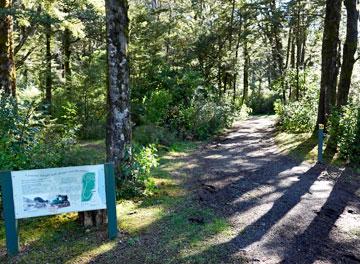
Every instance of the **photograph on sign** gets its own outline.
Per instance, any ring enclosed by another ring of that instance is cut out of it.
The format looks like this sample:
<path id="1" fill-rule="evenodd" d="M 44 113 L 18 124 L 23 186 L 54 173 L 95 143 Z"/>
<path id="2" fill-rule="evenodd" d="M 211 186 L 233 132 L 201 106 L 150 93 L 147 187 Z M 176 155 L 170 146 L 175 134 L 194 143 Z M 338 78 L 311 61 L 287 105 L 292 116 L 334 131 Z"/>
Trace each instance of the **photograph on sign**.
<path id="1" fill-rule="evenodd" d="M 17 219 L 73 212 L 106 209 L 106 204 L 105 181 L 104 165 L 95 165 L 93 166 L 86 166 L 62 168 L 21 171 L 11 173 L 13 187 L 13 191 L 15 210 L 15 215 Z"/>

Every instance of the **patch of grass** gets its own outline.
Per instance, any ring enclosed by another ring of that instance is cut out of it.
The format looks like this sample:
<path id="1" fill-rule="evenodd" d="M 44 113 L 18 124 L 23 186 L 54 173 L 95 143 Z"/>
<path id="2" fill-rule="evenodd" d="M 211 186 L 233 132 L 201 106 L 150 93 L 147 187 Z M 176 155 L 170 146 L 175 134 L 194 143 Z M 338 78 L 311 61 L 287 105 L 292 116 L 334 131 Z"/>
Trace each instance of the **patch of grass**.
<path id="1" fill-rule="evenodd" d="M 170 146 L 170 151 L 173 152 L 177 153 L 182 152 L 188 152 L 194 150 L 199 144 L 199 142 L 187 141 L 180 141 L 175 143 Z"/>
<path id="2" fill-rule="evenodd" d="M 278 132 L 275 138 L 275 141 L 280 150 L 281 151 L 299 160 L 304 160 L 313 163 L 317 161 L 317 138 L 313 137 L 311 133 L 295 134 L 284 132 Z"/>
<path id="3" fill-rule="evenodd" d="M 0 263 L 88 263 L 92 261 L 100 263 L 219 263 L 223 257 L 224 252 L 214 250 L 206 250 L 216 243 L 216 237 L 226 235 L 229 226 L 225 219 L 219 217 L 211 210 L 203 207 L 192 200 L 189 194 L 182 184 L 188 175 L 179 173 L 179 169 L 186 165 L 182 159 L 191 153 L 199 143 L 179 142 L 168 152 L 160 154 L 160 167 L 153 170 L 152 177 L 157 187 L 153 195 L 130 200 L 124 200 L 118 201 L 117 208 L 119 227 L 121 234 L 115 241 L 108 241 L 106 229 L 85 229 L 77 224 L 77 214 L 70 214 L 48 217 L 20 220 L 20 231 L 21 251 L 20 255 L 14 258 L 10 258 L 5 255 L 5 232 L 3 222 L 0 226 Z M 97 163 L 102 162 L 105 149 L 103 141 L 80 143 L 76 152 L 71 156 L 75 165 Z M 198 254 L 205 250 L 207 254 Z M 194 256 L 190 262 L 188 256 Z M 176 171 L 176 177 L 172 175 Z"/>
<path id="4" fill-rule="evenodd" d="M 104 163 L 106 159 L 106 155 L 105 144 L 104 140 L 99 140 L 95 141 L 83 141 L 78 144 L 66 155 L 64 163 L 69 166 L 78 166 L 85 165 L 100 164 Z"/>
<path id="5" fill-rule="evenodd" d="M 275 138 L 275 141 L 280 151 L 291 156 L 296 159 L 302 161 L 306 161 L 310 163 L 316 163 L 318 158 L 318 138 L 311 133 L 304 133 L 296 134 L 284 132 L 278 132 Z M 337 166 L 344 166 L 346 165 L 345 161 L 341 160 L 337 154 L 333 155 L 327 155 L 326 152 L 323 155 L 324 161 L 329 164 Z M 325 150 L 327 146 L 325 138 L 323 149 Z"/>

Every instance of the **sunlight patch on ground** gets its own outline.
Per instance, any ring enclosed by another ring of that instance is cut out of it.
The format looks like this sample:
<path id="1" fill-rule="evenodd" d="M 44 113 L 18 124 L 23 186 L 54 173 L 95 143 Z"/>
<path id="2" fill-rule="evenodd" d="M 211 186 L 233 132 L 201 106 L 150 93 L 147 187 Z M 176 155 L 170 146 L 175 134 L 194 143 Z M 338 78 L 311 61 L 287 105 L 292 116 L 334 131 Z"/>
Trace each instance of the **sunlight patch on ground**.
<path id="1" fill-rule="evenodd" d="M 112 250 L 116 247 L 117 243 L 117 241 L 112 241 L 100 245 L 97 247 L 88 251 L 82 253 L 81 255 L 77 256 L 76 257 L 65 262 L 65 264 L 74 264 L 91 263 L 92 260 L 96 257 Z"/>
<path id="2" fill-rule="evenodd" d="M 221 159 L 225 157 L 223 155 L 213 154 L 214 155 L 210 155 L 203 157 L 206 159 Z"/>
<path id="3" fill-rule="evenodd" d="M 223 219 L 217 219 L 212 223 L 205 225 L 206 232 L 212 235 L 205 239 L 201 240 L 196 240 L 190 241 L 189 245 L 181 250 L 179 256 L 183 259 L 190 259 L 194 261 L 204 252 L 211 249 L 212 247 L 216 248 L 216 246 L 227 243 L 236 237 L 236 233 L 232 230 L 227 222 Z M 216 252 L 213 253 L 216 254 Z"/>
<path id="4" fill-rule="evenodd" d="M 316 143 L 310 150 L 305 147 L 302 148 L 301 145 L 304 142 L 310 139 L 312 134 L 310 133 L 306 133 L 296 134 L 284 132 L 281 132 L 276 135 L 275 140 L 276 143 L 281 152 L 285 154 L 291 154 L 292 150 L 296 150 L 297 151 L 292 153 L 295 157 L 296 158 L 303 158 L 307 161 L 311 163 L 313 163 L 317 161 L 317 147 Z"/>
<path id="5" fill-rule="evenodd" d="M 358 239 L 360 239 L 360 214 L 354 212 L 356 212 L 353 207 L 347 206 L 344 210 L 340 217 L 339 217 L 335 223 L 336 226 L 342 231 L 347 234 L 351 236 L 355 236 Z"/>
<path id="6" fill-rule="evenodd" d="M 153 223 L 160 219 L 164 211 L 164 209 L 162 205 L 151 206 L 147 208 L 141 208 L 141 203 L 137 203 L 129 200 L 120 203 L 117 207 L 117 213 L 119 221 L 119 226 L 121 230 L 124 230 L 130 234 L 135 234 L 139 232 L 149 226 Z"/>

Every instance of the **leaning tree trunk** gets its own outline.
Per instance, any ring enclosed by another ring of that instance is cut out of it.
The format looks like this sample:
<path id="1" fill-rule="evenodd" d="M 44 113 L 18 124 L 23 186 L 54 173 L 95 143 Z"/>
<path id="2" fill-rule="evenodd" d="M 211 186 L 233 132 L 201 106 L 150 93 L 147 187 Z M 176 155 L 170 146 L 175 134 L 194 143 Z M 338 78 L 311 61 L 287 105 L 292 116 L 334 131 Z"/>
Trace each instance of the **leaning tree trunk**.
<path id="1" fill-rule="evenodd" d="M 358 43 L 358 26 L 359 12 L 357 9 L 357 0 L 345 0 L 345 5 L 347 12 L 347 27 L 346 38 L 343 49 L 343 60 L 341 68 L 340 79 L 338 88 L 337 101 L 337 106 L 340 107 L 347 104 L 350 87 L 352 74 L 355 61 L 354 56 L 356 52 Z"/>
<path id="2" fill-rule="evenodd" d="M 339 51 L 338 53 L 339 39 L 339 27 L 341 16 L 341 8 L 342 0 L 326 0 L 326 14 L 325 18 L 322 48 L 322 58 L 321 81 L 320 95 L 319 104 L 317 124 L 322 124 L 326 125 L 328 117 L 331 111 L 332 107 L 334 107 L 336 102 L 336 91 L 338 72 L 338 59 Z"/>
<path id="3" fill-rule="evenodd" d="M 6 12 L 1 14 L 0 21 L 0 93 L 3 92 L 8 95 L 16 96 L 16 75 L 14 59 L 13 34 L 13 19 L 12 15 L 6 13 L 12 6 L 12 0 L 0 0 L 0 9 Z"/>

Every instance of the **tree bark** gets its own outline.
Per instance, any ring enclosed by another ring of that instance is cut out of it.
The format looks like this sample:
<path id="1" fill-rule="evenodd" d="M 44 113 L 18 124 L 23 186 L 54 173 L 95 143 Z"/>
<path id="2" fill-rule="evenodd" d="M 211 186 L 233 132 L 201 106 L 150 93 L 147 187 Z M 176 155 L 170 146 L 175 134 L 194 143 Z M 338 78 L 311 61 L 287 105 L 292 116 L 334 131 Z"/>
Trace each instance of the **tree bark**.
<path id="1" fill-rule="evenodd" d="M 341 16 L 341 8 L 342 0 L 326 0 L 326 13 L 325 17 L 322 50 L 322 58 L 321 81 L 320 95 L 319 104 L 317 124 L 322 124 L 326 125 L 328 117 L 333 106 L 335 106 L 336 100 L 336 91 L 338 72 L 338 61 L 339 31 L 339 27 Z"/>
<path id="2" fill-rule="evenodd" d="M 341 68 L 340 79 L 338 88 L 337 99 L 337 106 L 340 107 L 347 104 L 354 64 L 355 62 L 354 56 L 356 52 L 358 43 L 358 26 L 359 12 L 357 9 L 357 0 L 345 0 L 344 2 L 347 12 L 347 27 L 346 38 L 343 49 L 343 60 Z"/>
<path id="3" fill-rule="evenodd" d="M 115 163 L 116 175 L 121 178 L 121 172 L 120 168 L 125 154 L 125 148 L 129 145 L 131 138 L 130 103 L 129 72 L 129 64 L 127 55 L 128 43 L 128 29 L 129 25 L 128 12 L 128 5 L 127 0 L 106 0 L 107 31 L 108 59 L 108 116 L 106 142 L 107 142 L 107 161 Z"/>
<path id="4" fill-rule="evenodd" d="M 14 58 L 13 33 L 13 16 L 9 14 L 5 14 L 0 16 L 0 92 L 3 92 L 7 95 L 12 95 L 14 98 L 16 95 L 16 74 Z M 7 12 L 12 6 L 12 0 L 0 0 L 0 8 Z"/>
<path id="5" fill-rule="evenodd" d="M 71 33 L 69 29 L 67 27 L 64 31 L 63 36 L 63 43 L 64 63 L 63 67 L 64 73 L 63 71 L 66 84 L 69 84 L 71 80 L 71 74 L 72 74 L 71 70 L 71 66 L 70 62 L 71 58 Z"/>
<path id="6" fill-rule="evenodd" d="M 248 51 L 248 44 L 246 40 L 245 39 L 244 46 L 244 65 L 243 84 L 243 90 L 242 105 L 247 103 L 248 97 L 249 79 L 249 69 L 250 59 Z"/>
<path id="7" fill-rule="evenodd" d="M 50 22 L 49 20 L 45 26 L 45 30 L 46 48 L 46 59 L 45 57 L 46 63 L 45 84 L 45 102 L 47 109 L 47 113 L 51 115 L 52 103 L 52 64 L 51 43 L 52 31 Z"/>
<path id="8" fill-rule="evenodd" d="M 107 42 L 108 77 L 107 92 L 108 115 L 106 133 L 106 142 L 107 162 L 114 162 L 116 176 L 121 179 L 121 166 L 125 156 L 125 149 L 129 146 L 131 138 L 130 103 L 129 72 L 129 64 L 127 55 L 128 45 L 128 33 L 129 29 L 128 8 L 127 0 L 105 0 L 106 10 Z M 107 223 L 106 210 L 87 212 L 83 215 L 80 215 L 80 220 L 84 226 L 98 226 Z"/>

